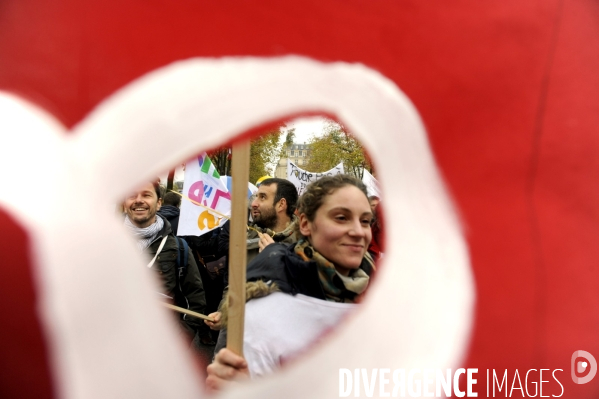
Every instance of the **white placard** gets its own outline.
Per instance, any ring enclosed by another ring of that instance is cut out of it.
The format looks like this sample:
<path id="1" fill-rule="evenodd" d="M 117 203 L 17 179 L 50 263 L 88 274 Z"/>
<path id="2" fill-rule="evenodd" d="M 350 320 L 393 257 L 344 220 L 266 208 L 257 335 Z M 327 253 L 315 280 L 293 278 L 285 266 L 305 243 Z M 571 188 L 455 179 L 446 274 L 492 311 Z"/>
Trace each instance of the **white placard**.
<path id="1" fill-rule="evenodd" d="M 289 160 L 288 159 L 287 170 L 287 180 L 291 181 L 296 187 L 299 195 L 301 195 L 309 183 L 317 180 L 325 176 L 331 176 L 344 173 L 343 163 L 340 163 L 332 169 L 322 173 L 310 172 L 302 169 Z"/>
<path id="2" fill-rule="evenodd" d="M 184 197 L 182 201 L 177 235 L 185 236 L 189 235 L 198 236 L 206 233 L 223 224 L 226 220 L 223 215 L 230 216 L 231 206 L 231 197 L 218 172 L 205 152 L 199 157 L 186 163 L 183 191 Z M 201 206 L 193 202 L 203 204 Z"/>
<path id="3" fill-rule="evenodd" d="M 379 198 L 380 200 L 381 196 L 379 188 L 379 183 L 374 177 L 368 170 L 364 169 L 363 173 L 362 182 L 366 185 L 368 194 L 368 196 L 375 196 Z"/>

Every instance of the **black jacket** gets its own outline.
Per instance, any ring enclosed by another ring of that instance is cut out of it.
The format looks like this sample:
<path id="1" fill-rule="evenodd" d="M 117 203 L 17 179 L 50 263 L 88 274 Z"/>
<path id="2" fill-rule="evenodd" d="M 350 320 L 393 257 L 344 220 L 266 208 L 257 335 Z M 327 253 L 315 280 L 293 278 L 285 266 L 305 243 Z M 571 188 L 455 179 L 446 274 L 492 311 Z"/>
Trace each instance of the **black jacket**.
<path id="1" fill-rule="evenodd" d="M 187 270 L 184 276 L 180 280 L 177 275 L 176 264 L 178 253 L 178 246 L 177 241 L 172 233 L 171 227 L 168 221 L 158 214 L 157 217 L 162 217 L 164 221 L 164 227 L 157 237 L 146 250 L 152 259 L 157 251 L 164 237 L 168 236 L 164 246 L 158 255 L 152 268 L 158 272 L 164 284 L 164 294 L 174 298 L 174 305 L 203 314 L 205 314 L 206 305 L 204 289 L 197 265 L 191 252 L 188 252 L 187 265 Z M 180 319 L 184 326 L 190 333 L 195 334 L 195 330 L 199 328 L 203 328 L 204 324 L 202 320 L 186 315 L 181 315 Z"/>
<path id="2" fill-rule="evenodd" d="M 299 223 L 299 220 L 294 216 L 290 225 L 286 228 L 284 232 L 275 233 L 272 237 L 275 242 L 285 245 L 296 242 L 299 236 L 295 232 L 295 224 Z M 256 230 L 248 229 L 247 236 L 247 264 L 249 265 L 254 258 L 260 253 L 259 248 L 259 237 Z M 219 252 L 228 257 L 230 235 L 230 221 L 227 221 L 222 227 L 218 240 L 218 246 Z M 228 258 L 227 259 L 227 265 L 224 277 L 225 286 L 228 286 Z"/>
<path id="3" fill-rule="evenodd" d="M 177 235 L 179 219 L 180 215 L 180 210 L 178 207 L 171 205 L 163 205 L 158 211 L 157 213 L 165 218 L 170 223 L 173 235 Z"/>
<path id="4" fill-rule="evenodd" d="M 296 243 L 290 244 L 273 243 L 269 245 L 256 257 L 248 264 L 246 277 L 248 281 L 254 281 L 261 280 L 266 282 L 271 281 L 277 284 L 281 291 L 292 295 L 301 294 L 319 299 L 327 300 L 319 278 L 317 262 L 311 261 L 304 261 L 301 257 L 296 254 L 294 250 Z M 360 267 L 370 276 L 374 270 L 367 261 L 363 261 Z M 339 279 L 340 287 L 344 287 L 342 283 Z"/>

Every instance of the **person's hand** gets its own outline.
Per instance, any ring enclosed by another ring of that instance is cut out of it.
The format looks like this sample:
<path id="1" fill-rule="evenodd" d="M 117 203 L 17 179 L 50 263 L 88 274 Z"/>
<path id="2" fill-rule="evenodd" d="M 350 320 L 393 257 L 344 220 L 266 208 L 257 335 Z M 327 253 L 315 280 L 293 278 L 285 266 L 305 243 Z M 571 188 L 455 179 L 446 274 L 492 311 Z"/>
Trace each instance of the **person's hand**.
<path id="1" fill-rule="evenodd" d="M 215 330 L 219 330 L 222 328 L 221 321 L 221 316 L 222 316 L 221 312 L 214 312 L 207 315 L 216 321 L 213 322 L 208 320 L 204 320 L 204 323 L 210 327 L 210 329 Z"/>
<path id="2" fill-rule="evenodd" d="M 206 385 L 209 391 L 213 392 L 218 391 L 236 382 L 249 379 L 249 371 L 247 363 L 244 358 L 236 354 L 227 348 L 222 348 L 217 354 L 213 362 L 207 368 L 207 374 Z"/>
<path id="3" fill-rule="evenodd" d="M 267 234 L 262 233 L 258 232 L 259 238 L 260 236 L 259 245 L 259 252 L 260 252 L 267 246 L 273 243 L 274 243 L 274 241 L 272 237 Z"/>

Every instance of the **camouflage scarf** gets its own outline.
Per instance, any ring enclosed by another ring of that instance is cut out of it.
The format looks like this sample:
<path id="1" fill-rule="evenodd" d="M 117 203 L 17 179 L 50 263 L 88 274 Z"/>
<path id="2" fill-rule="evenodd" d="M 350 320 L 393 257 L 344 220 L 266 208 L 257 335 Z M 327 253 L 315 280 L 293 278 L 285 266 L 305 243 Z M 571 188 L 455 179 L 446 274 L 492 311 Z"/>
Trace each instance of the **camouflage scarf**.
<path id="1" fill-rule="evenodd" d="M 247 240 L 247 249 L 251 249 L 258 248 L 258 244 L 259 240 L 258 232 L 269 235 L 276 242 L 293 242 L 297 240 L 295 238 L 291 239 L 289 238 L 296 233 L 296 226 L 299 221 L 296 215 L 292 215 L 291 220 L 288 226 L 281 232 L 276 233 L 269 228 L 262 228 L 254 224 L 252 225 L 252 229 L 248 229 Z"/>
<path id="2" fill-rule="evenodd" d="M 267 234 L 273 238 L 277 242 L 283 241 L 285 239 L 295 233 L 296 229 L 296 225 L 299 221 L 296 215 L 292 215 L 289 223 L 287 227 L 283 231 L 279 232 L 275 232 L 269 228 L 262 228 L 254 224 L 255 225 L 251 226 L 261 233 Z"/>
<path id="3" fill-rule="evenodd" d="M 353 303 L 358 301 L 358 296 L 365 292 L 370 278 L 362 268 L 351 271 L 349 276 L 342 276 L 336 270 L 333 263 L 328 260 L 313 248 L 305 238 L 301 238 L 295 246 L 294 250 L 296 254 L 306 261 L 314 261 L 317 265 L 319 279 L 327 300 L 337 302 L 346 302 Z M 367 252 L 361 264 L 367 261 L 373 268 L 374 264 L 370 256 Z"/>

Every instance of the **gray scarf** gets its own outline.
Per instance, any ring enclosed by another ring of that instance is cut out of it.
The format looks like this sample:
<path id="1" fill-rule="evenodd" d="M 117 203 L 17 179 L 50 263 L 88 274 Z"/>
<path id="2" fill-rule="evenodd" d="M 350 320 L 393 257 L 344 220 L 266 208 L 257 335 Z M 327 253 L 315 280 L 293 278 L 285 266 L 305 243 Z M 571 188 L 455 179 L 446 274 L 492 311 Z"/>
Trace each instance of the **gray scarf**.
<path id="1" fill-rule="evenodd" d="M 125 226 L 133 233 L 137 240 L 139 250 L 142 251 L 148 247 L 155 239 L 163 228 L 164 226 L 164 221 L 160 216 L 156 216 L 156 222 L 149 226 L 144 228 L 140 228 L 135 226 L 126 215 L 124 222 Z"/>

